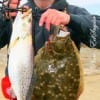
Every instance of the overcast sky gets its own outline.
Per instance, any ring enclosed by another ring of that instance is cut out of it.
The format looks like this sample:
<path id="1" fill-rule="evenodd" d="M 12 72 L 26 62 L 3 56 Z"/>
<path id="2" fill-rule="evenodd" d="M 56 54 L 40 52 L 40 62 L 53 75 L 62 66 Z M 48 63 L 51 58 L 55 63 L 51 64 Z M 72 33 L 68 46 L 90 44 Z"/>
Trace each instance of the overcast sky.
<path id="1" fill-rule="evenodd" d="M 100 15 L 100 0 L 66 0 L 71 4 L 78 5 L 78 6 L 86 8 L 89 12 L 93 14 L 97 14 Z M 26 0 L 22 0 L 24 1 Z M 1 1 L 3 0 L 0 0 Z"/>
<path id="2" fill-rule="evenodd" d="M 100 15 L 100 0 L 66 0 L 71 4 L 78 5 L 78 6 L 86 8 L 87 10 L 93 14 L 97 14 Z"/>

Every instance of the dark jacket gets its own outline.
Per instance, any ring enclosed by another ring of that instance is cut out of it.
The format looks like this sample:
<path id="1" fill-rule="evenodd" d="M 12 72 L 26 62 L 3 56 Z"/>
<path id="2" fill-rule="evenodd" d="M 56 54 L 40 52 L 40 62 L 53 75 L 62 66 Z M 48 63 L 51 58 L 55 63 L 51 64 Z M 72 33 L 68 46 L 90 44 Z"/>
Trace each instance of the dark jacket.
<path id="1" fill-rule="evenodd" d="M 53 9 L 53 8 L 58 10 L 63 11 L 65 7 L 67 8 L 67 12 L 71 15 L 71 20 L 69 24 L 65 26 L 68 26 L 69 30 L 71 33 L 71 37 L 74 41 L 78 48 L 79 50 L 80 46 L 80 43 L 83 43 L 90 47 L 93 47 L 100 48 L 100 16 L 91 15 L 89 12 L 82 8 L 77 7 L 72 5 L 70 5 L 65 1 L 67 0 L 55 0 L 54 4 L 50 7 Z M 33 33 L 35 52 L 35 54 L 38 50 L 40 48 L 44 45 L 45 41 L 47 41 L 49 36 L 52 32 L 53 31 L 53 27 L 51 25 L 51 29 L 50 32 L 47 31 L 43 25 L 43 27 L 39 27 L 38 23 L 41 15 L 45 10 L 42 10 L 36 7 L 34 3 L 32 1 L 34 0 L 29 0 L 29 4 L 28 5 L 32 8 L 33 16 Z M 0 22 L 0 48 L 1 48 L 7 44 L 9 44 L 9 42 L 11 34 L 11 21 L 9 20 L 4 20 L 1 15 Z"/>

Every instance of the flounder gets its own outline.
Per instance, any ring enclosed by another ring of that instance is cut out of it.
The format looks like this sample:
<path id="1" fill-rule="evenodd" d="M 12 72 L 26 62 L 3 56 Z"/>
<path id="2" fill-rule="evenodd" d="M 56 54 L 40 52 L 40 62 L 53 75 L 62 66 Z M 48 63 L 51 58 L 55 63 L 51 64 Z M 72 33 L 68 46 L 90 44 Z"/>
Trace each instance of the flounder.
<path id="1" fill-rule="evenodd" d="M 30 100 L 77 100 L 79 96 L 83 90 L 83 72 L 81 63 L 78 50 L 77 49 L 73 41 L 71 40 L 70 35 L 67 35 L 67 33 L 61 30 L 59 32 L 64 34 L 64 36 L 56 35 L 54 35 L 54 39 L 48 43 L 48 45 L 41 48 L 38 52 L 38 53 L 35 58 L 34 73 L 32 79 L 34 79 L 33 84 L 31 81 L 31 87 L 33 90 L 33 94 L 31 98 L 33 98 Z M 55 28 L 54 33 L 54 34 L 58 34 L 58 32 L 59 28 Z"/>

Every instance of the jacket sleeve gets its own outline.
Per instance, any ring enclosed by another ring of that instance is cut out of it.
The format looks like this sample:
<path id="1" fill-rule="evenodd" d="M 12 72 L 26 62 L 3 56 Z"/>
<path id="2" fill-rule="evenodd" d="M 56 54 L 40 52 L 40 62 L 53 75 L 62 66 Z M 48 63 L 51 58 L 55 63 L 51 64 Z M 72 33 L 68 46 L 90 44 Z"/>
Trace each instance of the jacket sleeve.
<path id="1" fill-rule="evenodd" d="M 77 40 L 77 37 L 79 37 L 81 42 L 82 42 L 88 46 L 92 48 L 92 47 L 95 48 L 93 47 L 98 48 L 100 48 L 100 16 L 95 15 L 91 15 L 88 11 L 83 8 L 81 8 L 71 5 L 68 6 L 71 18 L 70 23 L 69 22 L 68 27 L 74 31 L 75 31 L 75 33 L 71 35 L 75 35 L 74 36 Z"/>
<path id="2" fill-rule="evenodd" d="M 4 47 L 5 45 L 9 43 L 11 32 L 12 28 L 11 21 L 9 20 L 4 19 L 1 13 L 0 14 L 0 48 Z"/>

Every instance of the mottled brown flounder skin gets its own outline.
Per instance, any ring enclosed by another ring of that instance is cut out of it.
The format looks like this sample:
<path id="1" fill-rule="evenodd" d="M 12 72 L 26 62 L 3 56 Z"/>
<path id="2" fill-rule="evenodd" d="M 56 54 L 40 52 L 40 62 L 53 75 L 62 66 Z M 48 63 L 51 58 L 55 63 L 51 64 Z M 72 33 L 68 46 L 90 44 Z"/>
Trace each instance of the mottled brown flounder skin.
<path id="1" fill-rule="evenodd" d="M 74 44 L 69 35 L 67 36 L 62 38 L 60 37 L 56 37 L 55 40 L 50 42 L 47 49 L 45 46 L 39 50 L 39 51 L 36 57 L 35 58 L 34 74 L 33 77 L 35 83 L 31 84 L 31 88 L 33 86 L 34 88 L 32 94 L 32 99 L 30 100 L 77 100 L 83 89 L 83 75 L 82 68 L 79 56 L 78 51 Z"/>

